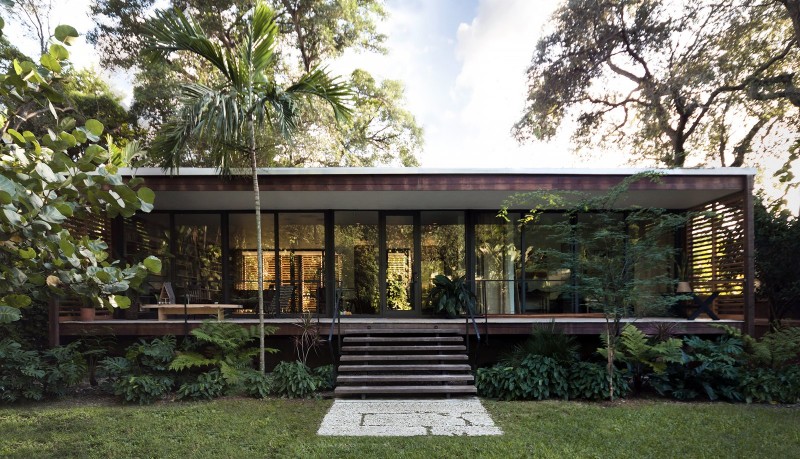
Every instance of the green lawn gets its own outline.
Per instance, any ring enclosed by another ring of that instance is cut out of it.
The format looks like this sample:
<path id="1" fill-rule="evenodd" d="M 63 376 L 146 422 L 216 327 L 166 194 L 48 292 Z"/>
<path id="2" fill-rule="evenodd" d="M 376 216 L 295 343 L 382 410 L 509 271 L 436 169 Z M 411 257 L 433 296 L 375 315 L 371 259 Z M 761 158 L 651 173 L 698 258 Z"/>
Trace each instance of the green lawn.
<path id="1" fill-rule="evenodd" d="M 554 457 L 716 457 L 779 458 L 800 457 L 800 407 L 780 407 L 721 404 L 685 404 L 656 401 L 627 401 L 611 405 L 568 402 L 483 402 L 505 433 L 502 437 L 470 437 L 348 438 L 317 437 L 315 432 L 331 401 L 312 401 L 227 399 L 205 403 L 175 403 L 144 407 L 107 405 L 81 406 L 69 401 L 0 409 L 0 457 L 86 457 L 323 457 L 327 458 L 450 457 Z"/>

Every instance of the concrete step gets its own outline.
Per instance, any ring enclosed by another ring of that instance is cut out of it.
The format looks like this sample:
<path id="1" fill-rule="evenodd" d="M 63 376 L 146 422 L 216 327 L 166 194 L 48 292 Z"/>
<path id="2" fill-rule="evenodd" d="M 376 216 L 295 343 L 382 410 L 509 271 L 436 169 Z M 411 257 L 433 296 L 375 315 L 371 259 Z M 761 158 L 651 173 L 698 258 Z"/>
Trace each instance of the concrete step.
<path id="1" fill-rule="evenodd" d="M 393 382 L 403 382 L 411 384 L 420 383 L 439 382 L 446 383 L 457 382 L 472 383 L 474 379 L 471 374 L 403 374 L 381 375 L 340 375 L 337 378 L 337 386 L 340 384 L 351 384 L 356 383 L 367 384 Z"/>
<path id="2" fill-rule="evenodd" d="M 348 362 L 373 361 L 383 362 L 384 361 L 400 361 L 404 360 L 409 361 L 449 361 L 458 360 L 467 361 L 469 357 L 465 354 L 453 354 L 431 355 L 425 355 L 421 354 L 417 355 L 402 354 L 390 355 L 382 355 L 378 354 L 368 355 L 342 355 L 339 361 Z"/>
<path id="3" fill-rule="evenodd" d="M 467 364 L 377 364 L 370 364 L 368 365 L 341 365 L 338 369 L 339 373 L 348 372 L 396 372 L 419 371 L 471 371 L 471 366 Z"/>
<path id="4" fill-rule="evenodd" d="M 413 343 L 434 342 L 454 342 L 463 343 L 463 337 L 459 336 L 428 336 L 410 337 L 404 336 L 382 337 L 347 336 L 343 337 L 343 343 L 395 343 L 408 342 Z"/>
<path id="5" fill-rule="evenodd" d="M 340 386 L 336 388 L 334 392 L 336 396 L 353 395 L 390 394 L 404 394 L 408 395 L 423 394 L 477 394 L 477 388 L 473 385 L 431 385 L 429 386 Z"/>
<path id="6" fill-rule="evenodd" d="M 369 345 L 357 346 L 349 345 L 345 346 L 343 345 L 341 349 L 342 352 L 384 352 L 388 351 L 397 352 L 430 352 L 453 351 L 457 351 L 466 352 L 466 346 L 462 345 L 389 345 L 375 346 Z"/>

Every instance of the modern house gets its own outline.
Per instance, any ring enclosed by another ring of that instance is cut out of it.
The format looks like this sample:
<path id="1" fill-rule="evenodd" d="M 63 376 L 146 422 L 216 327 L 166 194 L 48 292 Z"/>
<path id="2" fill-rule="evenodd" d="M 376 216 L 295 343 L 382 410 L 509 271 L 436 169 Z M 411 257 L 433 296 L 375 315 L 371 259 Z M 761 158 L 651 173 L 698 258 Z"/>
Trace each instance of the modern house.
<path id="1" fill-rule="evenodd" d="M 434 275 L 466 276 L 478 296 L 480 324 L 494 334 L 527 334 L 532 323 L 554 319 L 568 333 L 598 333 L 603 325 L 595 311 L 579 297 L 563 295 L 561 287 L 572 278 L 565 270 L 543 271 L 528 258 L 532 248 L 547 242 L 537 225 L 519 225 L 515 220 L 529 210 L 522 204 L 509 208 L 509 221 L 497 217 L 499 208 L 514 194 L 540 190 L 570 190 L 599 195 L 639 171 L 624 169 L 457 169 L 311 168 L 307 169 L 264 169 L 260 176 L 265 297 L 270 321 L 282 326 L 278 333 L 294 333 L 289 325 L 301 312 L 311 312 L 328 324 L 338 304 L 345 324 L 381 323 L 388 326 L 443 321 L 426 309 L 425 300 Z M 93 223 L 94 234 L 104 235 L 118 258 L 133 260 L 148 255 L 159 255 L 165 265 L 161 275 L 150 279 L 148 290 L 141 293 L 142 302 L 156 304 L 165 281 L 173 286 L 177 302 L 241 305 L 225 312 L 229 318 L 253 324 L 257 283 L 257 265 L 252 184 L 250 176 L 220 177 L 214 169 L 186 168 L 171 176 L 158 169 L 141 169 L 124 172 L 139 177 L 156 192 L 155 211 L 128 219 Z M 690 257 L 692 287 L 700 298 L 718 292 L 711 308 L 719 317 L 750 331 L 754 328 L 753 265 L 753 170 L 740 168 L 663 170 L 659 181 L 642 180 L 632 183 L 623 203 L 664 208 L 679 212 L 701 209 L 713 210 L 718 218 L 697 218 L 671 243 L 684 248 Z M 81 321 L 75 309 L 63 304 L 52 307 L 52 340 L 93 332 L 135 336 L 182 332 L 186 324 L 199 324 L 201 317 L 177 315 L 156 320 L 155 311 L 142 310 L 127 320 L 118 315 L 91 322 Z M 706 320 L 690 321 L 677 317 L 651 319 L 677 322 L 684 333 L 714 332 Z M 544 218 L 560 218 L 558 211 Z"/>

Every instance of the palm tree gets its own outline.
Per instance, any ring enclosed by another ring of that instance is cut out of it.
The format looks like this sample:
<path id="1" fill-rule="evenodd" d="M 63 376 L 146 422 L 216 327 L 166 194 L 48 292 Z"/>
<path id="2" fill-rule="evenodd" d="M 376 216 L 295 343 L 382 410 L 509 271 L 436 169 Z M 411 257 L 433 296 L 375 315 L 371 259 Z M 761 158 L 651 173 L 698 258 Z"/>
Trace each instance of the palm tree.
<path id="1" fill-rule="evenodd" d="M 260 0 L 255 7 L 245 13 L 241 22 L 243 26 L 238 42 L 224 48 L 208 37 L 194 19 L 177 9 L 158 11 L 145 28 L 145 48 L 152 59 L 165 60 L 170 54 L 183 52 L 207 62 L 216 74 L 218 85 L 190 83 L 181 86 L 180 106 L 175 116 L 161 127 L 150 149 L 159 159 L 164 170 L 178 170 L 189 141 L 198 142 L 210 155 L 212 162 L 222 174 L 230 174 L 231 164 L 249 163 L 252 176 L 257 239 L 258 307 L 260 338 L 260 372 L 265 372 L 263 274 L 260 203 L 258 176 L 258 153 L 255 140 L 255 129 L 270 129 L 287 139 L 297 127 L 299 105 L 306 97 L 318 97 L 329 103 L 338 122 L 350 117 L 350 109 L 345 105 L 351 94 L 349 87 L 328 75 L 325 70 L 315 69 L 303 75 L 293 84 L 282 87 L 269 75 L 275 64 L 274 50 L 277 30 L 273 12 Z"/>

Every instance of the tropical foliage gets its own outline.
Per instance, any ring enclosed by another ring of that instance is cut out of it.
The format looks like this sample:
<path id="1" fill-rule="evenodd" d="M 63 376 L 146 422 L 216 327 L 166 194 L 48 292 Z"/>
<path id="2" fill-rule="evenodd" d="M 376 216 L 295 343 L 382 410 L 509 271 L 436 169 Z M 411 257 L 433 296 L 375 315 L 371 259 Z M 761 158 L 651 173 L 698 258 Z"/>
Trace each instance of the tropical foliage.
<path id="1" fill-rule="evenodd" d="M 0 341 L 0 403 L 10 403 L 26 400 L 40 400 L 49 396 L 61 396 L 71 387 L 82 381 L 86 373 L 86 364 L 81 354 L 78 350 L 79 343 L 75 342 L 66 346 L 56 347 L 45 351 L 25 350 L 22 344 L 7 338 Z"/>
<path id="2" fill-rule="evenodd" d="M 428 303 L 434 308 L 435 312 L 445 314 L 449 317 L 456 317 L 461 312 L 475 312 L 476 297 L 470 288 L 467 282 L 466 276 L 462 276 L 455 279 L 451 279 L 445 275 L 439 274 L 433 280 L 433 286 L 430 290 L 428 296 Z"/>
<path id="3" fill-rule="evenodd" d="M 533 258 L 545 261 L 547 271 L 563 270 L 574 276 L 574 282 L 566 282 L 559 288 L 569 296 L 580 298 L 585 309 L 602 313 L 606 321 L 606 331 L 600 336 L 606 349 L 609 391 L 613 399 L 613 376 L 624 318 L 663 314 L 682 297 L 664 294 L 674 292 L 675 279 L 668 268 L 676 256 L 674 244 L 665 242 L 691 217 L 687 214 L 676 214 L 660 208 L 624 205 L 626 194 L 632 184 L 640 180 L 659 181 L 659 175 L 645 172 L 627 178 L 603 195 L 589 196 L 575 192 L 539 192 L 514 196 L 504 207 L 523 204 L 533 206 L 521 223 L 539 225 L 552 242 L 534 251 Z M 562 217 L 550 223 L 537 221 L 546 209 L 564 209 Z M 572 250 L 560 250 L 569 246 Z"/>
<path id="4" fill-rule="evenodd" d="M 144 263 L 126 266 L 108 260 L 107 245 L 101 240 L 73 234 L 81 219 L 90 215 L 131 216 L 138 211 L 151 211 L 155 194 L 135 180 L 125 183 L 119 175 L 110 151 L 116 149 L 110 137 L 100 139 L 105 129 L 101 122 L 90 118 L 81 126 L 72 117 L 61 118 L 56 109 L 64 100 L 64 95 L 54 87 L 70 54 L 66 48 L 78 35 L 71 26 L 56 27 L 48 52 L 41 57 L 39 64 L 17 59 L 0 78 L 0 97 L 16 103 L 4 107 L 0 114 L 3 142 L 0 152 L 0 243 L 0 271 L 0 322 L 18 321 L 22 309 L 30 306 L 34 300 L 44 301 L 49 295 L 70 292 L 83 297 L 85 301 L 96 306 L 126 308 L 131 301 L 122 294 L 131 286 L 143 282 L 148 272 L 160 272 L 160 261 L 149 257 Z M 47 120 L 49 127 L 43 135 L 12 128 L 22 115 L 29 120 L 32 114 Z M 31 106 L 38 106 L 39 110 L 31 112 Z"/>
<path id="5" fill-rule="evenodd" d="M 312 101 L 299 108 L 305 121 L 297 130 L 291 141 L 275 136 L 268 130 L 256 132 L 256 140 L 264 166 L 371 166 L 386 164 L 410 166 L 417 165 L 415 155 L 421 148 L 422 130 L 404 106 L 402 84 L 394 80 L 379 81 L 363 70 L 356 70 L 347 78 L 354 91 L 352 120 L 338 121 L 318 102 Z M 149 62 L 144 53 L 143 32 L 154 4 L 153 0 L 97 0 L 91 8 L 97 25 L 88 37 L 97 47 L 102 63 L 107 67 L 127 69 L 134 68 L 146 69 L 135 73 L 132 111 L 153 133 L 175 113 L 174 97 L 183 81 L 211 85 L 217 80 L 216 71 L 206 61 L 187 54 L 171 54 L 168 60 L 157 63 Z M 385 37 L 377 31 L 379 22 L 387 15 L 382 0 L 361 0 L 357 2 L 322 0 L 280 1 L 272 0 L 266 3 L 274 11 L 277 25 L 276 48 L 283 58 L 279 65 L 269 71 L 279 80 L 291 81 L 349 50 L 385 51 L 382 45 Z M 204 1 L 190 0 L 159 3 L 163 7 L 179 8 L 192 17 L 205 34 L 224 49 L 236 47 L 245 18 L 241 13 L 251 7 L 253 3 L 239 0 Z M 214 165 L 207 157 L 196 155 L 186 159 L 186 165 Z M 248 167 L 248 162 L 237 166 Z"/>
<path id="6" fill-rule="evenodd" d="M 231 322 L 205 321 L 202 326 L 191 331 L 194 341 L 190 342 L 186 351 L 179 351 L 170 364 L 169 369 L 178 373 L 188 370 L 200 371 L 196 374 L 190 374 L 178 389 L 178 394 L 183 397 L 209 399 L 226 393 L 246 391 L 245 385 L 254 382 L 250 376 L 253 371 L 252 363 L 259 353 L 259 349 L 253 345 L 258 336 L 257 327 L 247 329 Z M 269 327 L 265 330 L 270 334 L 276 331 L 275 327 Z M 278 349 L 266 348 L 268 353 L 277 353 Z"/>
<path id="7" fill-rule="evenodd" d="M 800 312 L 800 265 L 795 254 L 800 252 L 800 221 L 785 210 L 781 210 L 774 206 L 767 206 L 762 199 L 755 204 L 754 225 L 755 264 L 757 283 L 756 295 L 769 301 L 770 312 L 769 319 L 773 326 L 779 327 L 784 319 Z"/>
<path id="8" fill-rule="evenodd" d="M 178 112 L 160 128 L 151 149 L 165 169 L 177 170 L 187 155 L 198 154 L 209 157 L 212 164 L 223 173 L 229 173 L 234 164 L 247 164 L 252 179 L 255 211 L 258 285 L 257 291 L 260 338 L 260 372 L 265 373 L 263 274 L 261 211 L 258 171 L 259 153 L 256 142 L 256 132 L 269 131 L 287 138 L 296 130 L 300 120 L 299 107 L 309 98 L 317 98 L 329 105 L 336 119 L 348 119 L 351 110 L 344 104 L 350 95 L 348 87 L 318 68 L 304 74 L 294 83 L 284 87 L 272 75 L 276 62 L 275 47 L 278 27 L 272 11 L 261 1 L 241 16 L 235 34 L 236 40 L 225 47 L 207 35 L 196 20 L 177 9 L 156 11 L 156 17 L 144 26 L 144 38 L 148 55 L 154 62 L 161 62 L 174 53 L 183 53 L 201 60 L 214 69 L 215 76 L 211 84 L 189 83 L 181 85 L 181 103 Z M 203 150 L 191 152 L 191 142 L 200 142 Z"/>

